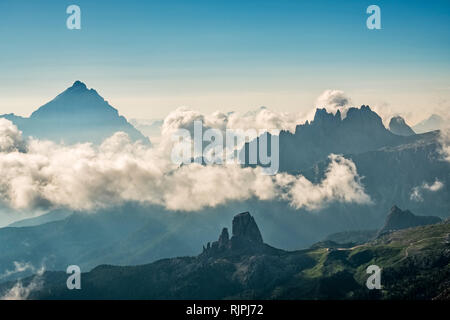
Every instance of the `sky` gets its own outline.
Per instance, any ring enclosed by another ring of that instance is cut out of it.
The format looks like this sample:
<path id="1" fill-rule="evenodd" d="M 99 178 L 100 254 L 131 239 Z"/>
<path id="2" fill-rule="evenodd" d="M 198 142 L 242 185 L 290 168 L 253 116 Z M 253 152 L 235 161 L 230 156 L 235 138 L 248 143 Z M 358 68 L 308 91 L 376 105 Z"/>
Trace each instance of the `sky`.
<path id="1" fill-rule="evenodd" d="M 358 0 L 337 1 L 239 0 L 216 1 L 208 0 L 120 1 L 62 0 L 48 1 L 0 0 L 0 114 L 11 113 L 27 116 L 79 79 L 95 89 L 126 117 L 145 119 L 162 118 L 179 106 L 188 106 L 201 112 L 226 111 L 249 111 L 264 105 L 276 111 L 292 112 L 313 108 L 317 97 L 326 89 L 342 90 L 351 97 L 354 104 L 384 105 L 407 117 L 413 124 L 434 112 L 442 112 L 450 109 L 450 1 L 370 1 Z M 66 7 L 76 3 L 81 9 L 81 30 L 69 30 L 66 26 Z M 381 8 L 381 30 L 368 30 L 366 8 L 374 3 Z"/>

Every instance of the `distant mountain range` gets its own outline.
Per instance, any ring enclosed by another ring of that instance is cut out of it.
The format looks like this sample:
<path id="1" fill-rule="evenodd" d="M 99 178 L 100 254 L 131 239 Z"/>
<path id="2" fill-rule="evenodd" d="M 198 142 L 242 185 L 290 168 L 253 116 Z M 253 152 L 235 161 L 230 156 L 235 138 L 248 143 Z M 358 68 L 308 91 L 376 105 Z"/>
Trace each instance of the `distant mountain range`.
<path id="1" fill-rule="evenodd" d="M 415 215 L 408 210 L 404 211 L 397 207 L 398 206 L 393 206 L 388 216 L 384 225 L 378 232 L 379 236 L 380 235 L 394 231 L 409 228 L 423 225 L 434 224 L 441 222 L 441 218 L 432 216 L 419 216 Z"/>
<path id="2" fill-rule="evenodd" d="M 358 154 L 379 149 L 385 147 L 392 147 L 413 141 L 417 139 L 416 137 L 406 137 L 394 134 L 384 127 L 381 117 L 367 106 L 364 105 L 359 108 L 350 108 L 347 112 L 346 117 L 343 119 L 339 110 L 334 114 L 329 112 L 325 109 L 317 109 L 313 121 L 298 125 L 294 133 L 286 131 L 281 131 L 279 136 L 280 146 L 280 171 L 288 172 L 292 173 L 301 172 L 311 167 L 318 162 L 326 158 L 330 153 L 341 154 Z M 244 148 L 246 155 L 246 163 L 249 164 L 248 155 L 248 143 Z"/>
<path id="3" fill-rule="evenodd" d="M 380 117 L 367 106 L 362 107 L 349 109 L 346 118 L 342 119 L 340 112 L 333 114 L 323 109 L 317 109 L 314 120 L 297 126 L 295 133 L 283 131 L 279 135 L 280 158 L 280 171 L 295 174 L 301 174 L 314 183 L 319 183 L 324 179 L 330 160 L 326 158 L 330 153 L 341 154 L 354 162 L 366 192 L 374 202 L 371 206 L 332 205 L 319 213 L 334 223 L 339 223 L 339 219 L 348 219 L 354 223 L 357 216 L 361 216 L 361 209 L 365 212 L 366 225 L 359 224 L 356 229 L 371 229 L 370 225 L 375 222 L 377 226 L 383 222 L 379 212 L 385 212 L 395 203 L 421 213 L 446 217 L 450 211 L 450 203 L 448 195 L 450 194 L 450 162 L 443 161 L 438 131 L 406 136 L 397 135 L 385 128 Z M 425 192 L 423 201 L 416 201 L 411 198 L 412 191 L 425 183 L 432 183 L 437 179 L 443 183 L 443 189 L 436 192 Z M 243 149 L 248 156 L 248 143 Z M 376 215 L 375 221 L 370 219 Z"/>
<path id="4" fill-rule="evenodd" d="M 385 219 L 384 215 L 394 203 L 421 214 L 448 217 L 450 210 L 450 163 L 442 160 L 437 132 L 413 135 L 408 137 L 395 135 L 384 127 L 380 117 L 367 106 L 350 109 L 346 118 L 342 119 L 339 112 L 334 115 L 323 109 L 318 109 L 313 122 L 297 126 L 296 133 L 282 132 L 280 136 L 280 160 L 281 170 L 296 174 L 300 173 L 313 183 L 321 183 L 330 161 L 327 157 L 330 153 L 340 153 L 354 162 L 366 192 L 374 202 L 368 205 L 333 203 L 314 213 L 298 210 L 281 201 L 257 201 L 253 199 L 243 202 L 231 202 L 215 208 L 207 208 L 192 214 L 186 215 L 168 211 L 160 207 L 126 204 L 122 207 L 101 211 L 94 214 L 78 212 L 67 218 L 54 214 L 31 221 L 19 222 L 11 227 L 0 229 L 0 274 L 11 268 L 13 261 L 29 262 L 35 266 L 44 264 L 51 270 L 60 270 L 75 262 L 86 271 L 101 263 L 107 263 L 124 265 L 146 263 L 163 258 L 197 253 L 198 248 L 214 231 L 213 226 L 224 221 L 233 210 L 252 210 L 258 218 L 268 240 L 278 247 L 291 250 L 307 247 L 332 233 L 347 231 L 372 230 L 381 228 Z M 422 202 L 411 199 L 413 189 L 426 183 L 433 183 L 437 178 L 444 186 L 436 192 L 427 191 L 422 194 Z"/>
<path id="5" fill-rule="evenodd" d="M 63 270 L 70 264 L 78 264 L 85 272 L 100 264 L 133 265 L 147 263 L 163 258 L 198 254 L 203 243 L 216 234 L 215 226 L 225 224 L 230 217 L 230 212 L 251 210 L 257 218 L 267 241 L 277 247 L 289 250 L 305 248 L 333 233 L 345 232 L 330 241 L 352 237 L 354 243 L 362 243 L 371 238 L 385 223 L 385 215 L 395 202 L 400 207 L 408 207 L 413 212 L 433 216 L 448 217 L 450 213 L 450 163 L 442 160 L 438 131 L 406 136 L 395 134 L 384 127 L 380 117 L 367 106 L 349 109 L 344 119 L 339 112 L 332 114 L 323 109 L 317 109 L 314 120 L 297 126 L 294 133 L 284 131 L 280 132 L 280 171 L 303 175 L 314 184 L 322 183 L 330 161 L 327 157 L 330 153 L 341 154 L 355 164 L 365 191 L 374 202 L 369 205 L 333 203 L 314 213 L 292 207 L 283 200 L 268 201 L 248 200 L 205 209 L 191 214 L 172 212 L 160 207 L 129 203 L 119 207 L 94 213 L 82 212 L 71 213 L 55 211 L 40 217 L 18 222 L 6 228 L 0 228 L 0 275 L 11 269 L 14 261 L 30 263 L 37 268 L 44 264 L 48 270 Z M 25 134 L 70 143 L 87 141 L 98 143 L 118 130 L 127 132 L 134 141 L 146 139 L 97 93 L 80 82 L 76 82 L 73 86 L 39 109 L 29 119 L 10 115 L 4 116 L 14 121 Z M 420 200 L 411 198 L 413 189 L 438 180 L 443 185 L 438 191 L 424 190 Z M 272 263 L 281 251 L 269 249 L 259 241 L 254 245 Z M 209 247 L 235 248 L 225 231 L 216 245 L 211 243 Z M 11 275 L 1 281 L 26 276 L 29 271 Z M 260 238 L 251 222 L 249 226 L 254 238 Z M 302 254 L 291 259 L 307 259 L 309 255 Z M 289 264 L 280 266 L 281 270 L 291 270 Z M 387 230 L 396 229 L 396 223 L 390 223 Z M 370 238 L 361 230 L 372 230 Z M 410 217 L 409 225 L 418 219 Z"/>
<path id="6" fill-rule="evenodd" d="M 442 129 L 445 125 L 445 121 L 441 116 L 434 114 L 428 118 L 424 120 L 413 126 L 413 130 L 417 133 L 423 133 L 431 131 L 438 130 Z"/>
<path id="7" fill-rule="evenodd" d="M 233 220 L 232 238 L 228 237 L 228 230 L 224 229 L 217 241 L 207 245 L 197 257 L 184 257 L 161 260 L 151 264 L 125 267 L 101 265 L 91 271 L 81 275 L 81 290 L 68 290 L 66 286 L 67 273 L 63 272 L 48 272 L 21 281 L 23 288 L 37 281 L 42 284 L 30 292 L 29 299 L 310 299 L 450 299 L 450 225 L 448 221 L 440 223 L 393 232 L 382 236 L 377 239 L 358 246 L 343 246 L 330 241 L 317 244 L 308 249 L 290 252 L 274 248 L 264 243 L 259 229 L 251 215 L 247 212 L 237 215 Z M 369 290 L 365 284 L 367 278 L 366 267 L 374 264 L 382 268 L 382 290 Z M 16 282 L 0 284 L 0 295 L 6 295 Z"/>
<path id="8" fill-rule="evenodd" d="M 128 134 L 133 141 L 140 140 L 149 144 L 148 138 L 143 135 L 128 122 L 124 117 L 119 115 L 118 111 L 110 105 L 93 89 L 88 89 L 84 83 L 76 81 L 72 86 L 64 91 L 51 101 L 41 107 L 31 114 L 29 118 L 20 117 L 13 114 L 0 115 L 2 117 L 11 121 L 22 131 L 25 136 L 32 136 L 36 138 L 52 140 L 58 142 L 63 142 L 70 144 L 81 142 L 90 142 L 98 144 L 118 131 L 122 131 Z"/>

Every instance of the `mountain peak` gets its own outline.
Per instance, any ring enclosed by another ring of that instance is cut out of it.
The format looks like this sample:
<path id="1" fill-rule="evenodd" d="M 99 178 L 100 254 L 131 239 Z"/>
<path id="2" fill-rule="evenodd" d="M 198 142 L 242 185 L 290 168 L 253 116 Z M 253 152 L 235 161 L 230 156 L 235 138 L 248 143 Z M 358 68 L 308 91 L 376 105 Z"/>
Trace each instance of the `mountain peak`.
<path id="1" fill-rule="evenodd" d="M 78 88 L 87 89 L 87 88 L 86 84 L 78 80 L 76 80 L 73 84 L 71 88 Z"/>
<path id="2" fill-rule="evenodd" d="M 386 219 L 384 226 L 378 231 L 378 235 L 382 235 L 389 232 L 423 225 L 434 224 L 442 221 L 439 217 L 431 216 L 419 216 L 414 214 L 408 210 L 402 210 L 398 207 L 395 204 L 391 209 Z"/>
<path id="3" fill-rule="evenodd" d="M 219 237 L 218 241 L 208 242 L 206 248 L 204 245 L 202 255 L 208 257 L 226 255 L 253 254 L 259 253 L 278 252 L 279 250 L 264 244 L 260 231 L 254 219 L 249 212 L 245 212 L 238 214 L 233 218 L 232 225 L 232 237 L 229 239 L 228 229 L 224 227 L 221 234 Z"/>
<path id="4" fill-rule="evenodd" d="M 336 121 L 341 121 L 341 112 L 338 110 L 335 115 L 331 112 L 328 112 L 325 108 L 319 109 L 321 108 L 317 108 L 314 117 L 314 122 L 317 123 L 329 122 Z"/>
<path id="5" fill-rule="evenodd" d="M 389 125 L 389 129 L 392 133 L 403 136 L 407 136 L 414 135 L 415 133 L 411 128 L 411 127 L 407 125 L 404 119 L 400 116 L 396 116 L 391 118 Z"/>

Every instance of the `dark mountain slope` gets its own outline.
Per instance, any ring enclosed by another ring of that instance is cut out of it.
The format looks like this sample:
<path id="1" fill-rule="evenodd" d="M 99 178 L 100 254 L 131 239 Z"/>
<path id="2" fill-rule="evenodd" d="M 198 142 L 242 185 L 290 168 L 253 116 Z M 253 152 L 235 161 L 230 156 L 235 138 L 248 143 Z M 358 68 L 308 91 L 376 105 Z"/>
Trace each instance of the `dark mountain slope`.
<path id="1" fill-rule="evenodd" d="M 253 234 L 246 233 L 232 236 L 229 240 L 224 229 L 218 241 L 206 248 L 203 253 L 196 257 L 186 257 L 161 260 L 151 264 L 131 267 L 118 267 L 103 265 L 81 275 L 82 290 L 67 290 L 66 285 L 67 274 L 63 272 L 46 272 L 39 280 L 43 284 L 40 288 L 31 292 L 30 299 L 231 299 L 425 299 L 444 298 L 449 289 L 450 271 L 450 224 L 446 223 L 437 224 L 394 232 L 366 244 L 355 247 L 341 248 L 331 243 L 323 243 L 306 250 L 290 252 L 276 249 L 256 239 Z M 365 284 L 367 278 L 366 267 L 375 264 L 382 268 L 382 290 L 368 290 Z M 0 294 L 6 294 L 15 283 L 11 282 L 0 285 Z M 29 285 L 31 281 L 37 281 L 35 276 L 22 281 L 23 286 Z M 239 219 L 247 220 L 252 217 L 248 213 L 235 217 Z"/>
<path id="2" fill-rule="evenodd" d="M 8 227 L 0 229 L 0 275 L 14 268 L 13 261 L 24 262 L 32 265 L 36 268 L 43 266 L 51 270 L 59 270 L 64 269 L 71 264 L 77 264 L 84 270 L 88 270 L 101 263 L 129 264 L 146 262 L 171 256 L 196 253 L 198 249 L 191 248 L 190 243 L 180 240 L 177 231 L 177 222 L 167 219 L 163 219 L 157 208 L 137 208 L 131 204 L 123 207 L 94 213 L 76 213 L 65 219 L 36 226 L 28 227 Z M 17 273 L 10 276 L 17 277 Z"/>

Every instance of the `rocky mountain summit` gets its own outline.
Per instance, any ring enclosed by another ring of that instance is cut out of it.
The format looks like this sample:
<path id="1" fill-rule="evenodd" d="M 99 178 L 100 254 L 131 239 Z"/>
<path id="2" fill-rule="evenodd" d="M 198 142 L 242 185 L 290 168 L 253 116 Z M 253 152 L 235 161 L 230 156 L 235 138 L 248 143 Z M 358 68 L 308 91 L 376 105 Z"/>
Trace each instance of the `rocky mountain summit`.
<path id="1" fill-rule="evenodd" d="M 253 217 L 249 212 L 244 212 L 234 216 L 232 223 L 232 236 L 230 239 L 227 227 L 223 229 L 218 240 L 211 243 L 209 242 L 203 248 L 202 257 L 211 257 L 237 255 L 256 253 L 267 253 L 269 254 L 278 252 L 282 252 L 282 250 L 276 249 L 264 243 L 259 229 Z"/>
<path id="2" fill-rule="evenodd" d="M 58 95 L 52 100 L 34 111 L 29 118 L 20 117 L 13 114 L 1 115 L 0 116 L 11 121 L 23 132 L 24 136 L 32 136 L 36 138 L 52 140 L 58 142 L 62 141 L 69 144 L 84 142 L 90 142 L 99 144 L 107 138 L 119 131 L 125 132 L 133 142 L 139 140 L 145 143 L 151 143 L 146 137 L 128 122 L 127 119 L 119 114 L 118 110 L 111 106 L 96 90 L 88 88 L 85 83 L 77 80 L 68 88 Z"/>

